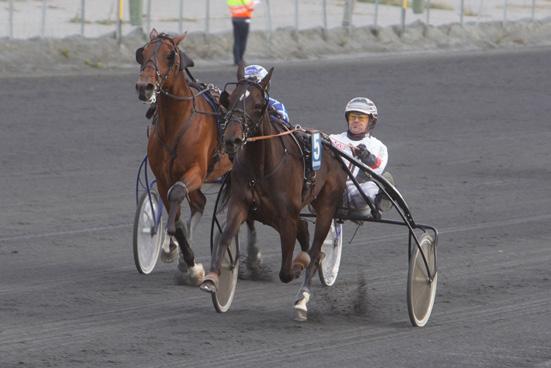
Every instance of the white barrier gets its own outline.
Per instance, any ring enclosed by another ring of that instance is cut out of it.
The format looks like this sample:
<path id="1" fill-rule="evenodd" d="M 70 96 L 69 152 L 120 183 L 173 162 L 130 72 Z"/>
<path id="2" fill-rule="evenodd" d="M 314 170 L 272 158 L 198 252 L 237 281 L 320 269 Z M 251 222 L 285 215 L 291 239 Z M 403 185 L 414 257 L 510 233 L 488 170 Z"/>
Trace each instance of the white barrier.
<path id="1" fill-rule="evenodd" d="M 123 35 L 136 28 L 129 23 L 129 3 L 137 1 L 143 1 L 143 27 L 146 32 L 154 27 L 165 32 L 204 32 L 208 34 L 231 31 L 231 24 L 225 0 L 43 0 L 39 8 L 31 1 L 8 0 L 7 7 L 0 7 L 0 37 L 25 39 L 33 37 L 60 38 L 77 34 L 87 37 L 96 37 L 115 32 Z M 551 16 L 551 3 L 545 0 L 424 0 L 424 14 L 415 14 L 409 5 L 404 9 L 400 0 L 313 0 L 300 2 L 296 0 L 261 0 L 256 8 L 251 26 L 253 30 L 263 29 L 270 33 L 279 28 L 309 29 L 319 27 L 327 30 L 344 24 L 348 27 L 403 25 L 419 20 L 434 25 L 469 22 L 508 21 L 528 18 L 534 20 Z M 119 19 L 119 9 L 122 5 L 122 19 Z"/>

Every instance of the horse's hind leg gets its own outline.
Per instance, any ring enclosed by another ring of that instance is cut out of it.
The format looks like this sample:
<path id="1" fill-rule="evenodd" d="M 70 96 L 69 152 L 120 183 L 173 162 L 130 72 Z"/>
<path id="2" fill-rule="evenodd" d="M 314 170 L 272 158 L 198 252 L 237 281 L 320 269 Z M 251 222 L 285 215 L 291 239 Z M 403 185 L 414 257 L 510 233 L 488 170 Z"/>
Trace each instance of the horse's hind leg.
<path id="1" fill-rule="evenodd" d="M 309 248 L 309 239 L 308 222 L 303 219 L 299 219 L 299 220 L 297 224 L 297 239 L 299 242 L 302 251 L 307 252 Z"/>
<path id="2" fill-rule="evenodd" d="M 300 321 L 307 321 L 307 304 L 311 296 L 311 281 L 319 266 L 322 244 L 326 237 L 330 229 L 332 218 L 335 208 L 330 204 L 323 205 L 323 201 L 317 202 L 316 211 L 317 215 L 313 243 L 309 253 L 311 258 L 311 262 L 307 267 L 303 284 L 296 297 L 294 306 L 295 314 L 295 320 Z"/>
<path id="3" fill-rule="evenodd" d="M 204 209 L 206 204 L 206 198 L 204 194 L 199 189 L 189 194 L 190 199 L 190 203 L 191 215 L 188 221 L 189 237 L 189 242 L 192 243 L 193 235 L 198 224 L 203 214 Z"/>
<path id="4" fill-rule="evenodd" d="M 257 239 L 256 230 L 254 224 L 254 220 L 248 219 L 247 222 L 247 256 L 243 258 L 243 262 L 240 263 L 239 272 L 239 278 L 241 279 L 259 281 L 270 281 L 272 278 L 271 269 L 262 262 L 262 256 L 260 250 L 257 245 Z"/>

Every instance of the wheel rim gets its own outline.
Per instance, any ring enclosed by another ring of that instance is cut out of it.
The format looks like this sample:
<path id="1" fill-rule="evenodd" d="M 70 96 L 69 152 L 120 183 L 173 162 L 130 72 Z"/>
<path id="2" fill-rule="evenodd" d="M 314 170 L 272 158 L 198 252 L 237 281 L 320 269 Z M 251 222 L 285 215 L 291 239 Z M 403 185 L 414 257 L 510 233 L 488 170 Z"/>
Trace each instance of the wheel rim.
<path id="1" fill-rule="evenodd" d="M 340 262 L 342 251 L 342 225 L 333 221 L 327 237 L 322 245 L 322 250 L 324 257 L 320 266 L 320 279 L 323 285 L 328 286 L 332 286 L 335 282 L 337 278 L 340 266 Z"/>
<path id="2" fill-rule="evenodd" d="M 430 317 L 435 300 L 437 281 L 437 273 L 430 282 L 430 277 L 428 273 L 420 251 L 416 248 L 414 255 L 411 261 L 408 284 L 408 304 L 411 322 L 414 326 L 423 327 L 427 323 Z M 434 246 L 434 240 L 429 235 L 424 235 L 420 241 L 420 246 L 426 258 L 431 273 L 434 272 L 436 262 Z"/>
<path id="3" fill-rule="evenodd" d="M 225 253 L 221 265 L 221 271 L 219 277 L 219 282 L 217 290 L 213 295 L 213 300 L 216 310 L 221 313 L 226 312 L 230 307 L 234 297 L 236 288 L 238 273 L 239 261 L 237 251 L 237 235 L 236 238 L 229 244 L 228 249 Z M 217 238 L 217 245 L 219 243 Z"/>
<path id="4" fill-rule="evenodd" d="M 141 204 L 137 214 L 135 233 L 135 256 L 138 269 L 141 273 L 148 274 L 154 269 L 158 258 L 162 241 L 164 231 L 162 221 L 159 225 L 157 231 L 154 235 L 155 221 L 154 214 L 158 214 L 160 208 L 157 194 L 152 192 L 150 201 L 148 195 L 144 194 Z"/>

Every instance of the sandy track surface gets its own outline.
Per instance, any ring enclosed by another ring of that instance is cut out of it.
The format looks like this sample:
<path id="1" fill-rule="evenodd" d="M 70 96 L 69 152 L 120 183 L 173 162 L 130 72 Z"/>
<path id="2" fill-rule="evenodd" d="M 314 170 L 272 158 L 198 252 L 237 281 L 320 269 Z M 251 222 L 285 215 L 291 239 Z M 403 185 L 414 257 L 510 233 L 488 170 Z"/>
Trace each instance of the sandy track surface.
<path id="1" fill-rule="evenodd" d="M 235 302 L 228 314 L 215 314 L 209 296 L 196 289 L 173 284 L 174 265 L 161 265 L 149 276 L 139 275 L 134 268 L 131 249 L 135 175 L 146 148 L 144 109 L 133 92 L 136 74 L 54 78 L 2 79 L 1 93 L 3 130 L 0 145 L 2 199 L 0 217 L 0 367 L 196 367 L 222 365 L 226 367 L 278 367 L 296 365 L 307 367 L 419 367 L 551 367 L 549 338 L 551 305 L 551 211 L 549 127 L 551 79 L 548 72 L 549 49 L 433 57 L 405 56 L 277 65 L 271 91 L 287 105 L 294 122 L 332 132 L 344 129 L 343 106 L 350 97 L 366 94 L 374 98 L 381 112 L 376 134 L 390 149 L 390 168 L 417 221 L 437 226 L 441 232 L 439 255 L 439 286 L 434 312 L 427 328 L 410 328 L 405 299 L 407 271 L 407 235 L 402 228 L 365 224 L 350 243 L 355 227 L 347 223 L 341 272 L 335 286 L 324 290 L 316 280 L 309 322 L 292 322 L 292 300 L 301 282 L 239 282 Z M 280 255 L 277 233 L 261 226 L 262 251 L 273 270 L 279 270 Z M 219 84 L 234 78 L 233 68 L 197 69 L 199 78 Z M 194 247 L 201 261 L 208 262 L 208 221 L 201 223 Z M 215 197 L 210 194 L 208 216 Z"/>

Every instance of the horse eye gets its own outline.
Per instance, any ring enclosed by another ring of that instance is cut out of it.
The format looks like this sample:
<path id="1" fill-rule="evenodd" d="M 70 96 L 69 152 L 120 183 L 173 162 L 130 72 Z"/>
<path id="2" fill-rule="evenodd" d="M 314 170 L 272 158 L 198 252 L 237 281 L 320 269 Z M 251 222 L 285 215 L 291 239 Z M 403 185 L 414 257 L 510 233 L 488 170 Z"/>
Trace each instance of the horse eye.
<path id="1" fill-rule="evenodd" d="M 169 61 L 173 61 L 175 58 L 175 53 L 173 50 L 167 57 Z"/>
<path id="2" fill-rule="evenodd" d="M 258 104 L 255 104 L 255 109 L 261 110 L 262 109 L 264 105 L 260 103 L 256 103 Z"/>

